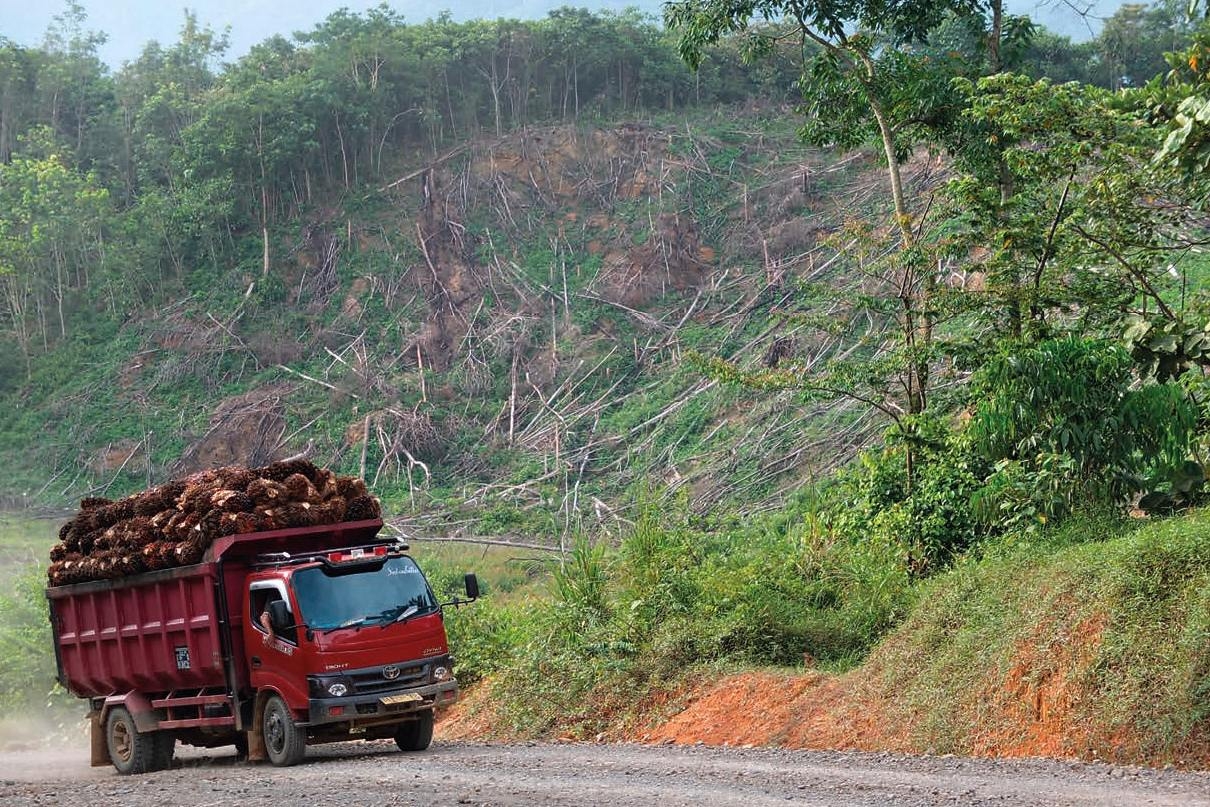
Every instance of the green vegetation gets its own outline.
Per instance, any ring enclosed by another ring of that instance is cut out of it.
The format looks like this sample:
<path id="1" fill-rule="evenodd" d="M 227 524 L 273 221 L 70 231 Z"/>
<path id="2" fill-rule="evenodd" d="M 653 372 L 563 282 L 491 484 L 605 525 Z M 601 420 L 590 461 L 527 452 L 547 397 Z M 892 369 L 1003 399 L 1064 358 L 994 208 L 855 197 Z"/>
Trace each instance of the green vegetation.
<path id="1" fill-rule="evenodd" d="M 96 59 L 97 37 L 73 2 L 39 50 L 0 42 L 0 397 L 0 494 L 4 503 L 61 505 L 85 493 L 118 494 L 198 468 L 308 451 L 318 463 L 365 476 L 404 530 L 515 538 L 566 550 L 518 561 L 508 550 L 482 555 L 485 601 L 448 615 L 462 675 L 498 694 L 499 724 L 521 733 L 598 732 L 693 676 L 755 665 L 883 670 L 890 689 L 908 682 L 921 744 L 965 749 L 960 715 L 930 700 L 944 681 L 951 703 L 966 704 L 988 675 L 1007 675 L 1024 644 L 1048 645 L 1071 618 L 1097 636 L 1077 667 L 1093 725 L 1134 738 L 1126 758 L 1179 758 L 1206 733 L 1206 545 L 1189 510 L 1205 502 L 1210 315 L 1205 254 L 1210 30 L 1161 7 L 1123 7 L 1090 46 L 1071 46 L 991 1 L 670 3 L 667 29 L 640 15 L 558 10 L 542 21 L 405 22 L 387 8 L 338 13 L 296 38 L 275 37 L 216 72 L 226 42 L 187 14 L 180 38 L 112 74 Z M 23 572 L 0 604 L 0 652 L 27 671 L 0 698 L 50 691 L 36 583 Z M 439 593 L 456 591 L 467 553 L 439 547 L 426 565 Z M 4 538 L 10 561 L 38 540 Z M 1046 677 L 1046 663 L 1026 658 L 1020 676 Z M 1157 519 L 1137 531 L 1125 513 Z"/>
<path id="2" fill-rule="evenodd" d="M 0 595 L 0 704 L 5 710 L 23 714 L 39 712 L 53 705 L 62 706 L 68 699 L 55 681 L 57 671 L 51 642 L 47 603 L 44 593 L 45 573 L 40 565 L 25 566 L 21 573 L 8 581 L 9 585 Z"/>
<path id="3" fill-rule="evenodd" d="M 871 658 L 872 686 L 888 707 L 888 719 L 913 731 L 915 745 L 942 753 L 972 753 L 978 741 L 968 729 L 978 719 L 986 736 L 999 734 L 1006 746 L 1026 739 L 1021 726 L 1043 718 L 1026 713 L 1032 700 L 1056 713 L 1045 726 L 1058 740 L 1051 753 L 1097 753 L 1108 758 L 1203 765 L 1206 733 L 1210 723 L 1206 696 L 1210 688 L 1210 616 L 1207 517 L 1198 515 L 1141 527 L 1104 520 L 1078 520 L 1041 538 L 1001 548 L 980 560 L 969 559 L 923 587 L 917 610 Z"/>
<path id="4" fill-rule="evenodd" d="M 59 525 L 59 521 L 46 517 L 37 517 L 14 513 L 0 513 L 0 588 L 8 580 L 10 575 L 18 574 L 21 569 L 33 565 L 45 564 L 50 546 L 54 543 Z"/>
<path id="5" fill-rule="evenodd" d="M 1209 717 L 1204 704 L 1210 677 L 1207 518 L 1201 514 L 1147 525 L 1107 515 L 1071 517 L 1063 527 L 1011 533 L 966 555 L 945 572 L 915 583 L 906 576 L 895 549 L 866 541 L 829 541 L 800 527 L 814 522 L 809 509 L 798 510 L 787 533 L 772 522 L 733 531 L 703 533 L 684 523 L 643 521 L 614 554 L 579 545 L 542 598 L 502 603 L 491 597 L 451 620 L 464 665 L 489 678 L 490 697 L 478 699 L 498 735 L 591 737 L 649 725 L 688 685 L 754 666 L 806 666 L 824 670 L 852 670 L 853 696 L 883 722 L 899 746 L 937 753 L 1044 753 L 1201 766 Z M 726 546 L 710 545 L 711 535 L 729 537 Z"/>
<path id="6" fill-rule="evenodd" d="M 909 579 L 891 551 L 862 541 L 835 540 L 796 524 L 787 534 L 772 523 L 703 529 L 686 516 L 662 516 L 649 507 L 615 553 L 581 540 L 551 577 L 545 596 L 500 602 L 492 595 L 473 608 L 450 619 L 454 640 L 470 639 L 459 647 L 459 663 L 479 675 L 498 673 L 491 683 L 493 695 L 503 701 L 497 717 L 510 731 L 533 736 L 556 729 L 589 736 L 608 728 L 613 719 L 635 719 L 634 699 L 680 686 L 686 674 L 706 665 L 718 670 L 746 665 L 798 665 L 808 653 L 827 666 L 843 668 L 858 661 L 885 629 L 909 612 L 913 598 Z"/>
<path id="7" fill-rule="evenodd" d="M 59 524 L 53 519 L 7 514 L 0 516 L 0 708 L 8 715 L 46 714 L 50 725 L 56 725 L 61 730 L 75 715 L 73 700 L 55 683 L 56 667 L 51 642 L 47 603 L 44 592 L 46 556 Z"/>

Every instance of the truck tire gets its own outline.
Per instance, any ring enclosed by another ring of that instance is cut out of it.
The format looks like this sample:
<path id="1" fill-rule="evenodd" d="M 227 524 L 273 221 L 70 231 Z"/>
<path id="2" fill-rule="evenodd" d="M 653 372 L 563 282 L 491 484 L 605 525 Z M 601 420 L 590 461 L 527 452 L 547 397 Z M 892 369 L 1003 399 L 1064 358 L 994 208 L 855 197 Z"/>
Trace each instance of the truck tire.
<path id="1" fill-rule="evenodd" d="M 123 775 L 147 773 L 164 767 L 163 760 L 162 742 L 157 732 L 142 733 L 138 731 L 131 713 L 124 707 L 119 706 L 113 708 L 106 719 L 105 730 L 106 747 L 111 761 L 117 771 Z M 171 759 L 171 746 L 169 746 L 169 763 Z"/>
<path id="2" fill-rule="evenodd" d="M 428 748 L 431 743 L 433 733 L 434 721 L 434 712 L 430 709 L 423 712 L 414 720 L 400 724 L 395 736 L 395 740 L 400 749 L 406 752 L 422 751 Z"/>
<path id="3" fill-rule="evenodd" d="M 150 734 L 153 746 L 152 759 L 152 770 L 166 770 L 172 766 L 176 739 L 172 733 L 167 731 L 158 731 Z"/>
<path id="4" fill-rule="evenodd" d="M 291 766 L 301 761 L 305 754 L 306 735 L 305 729 L 298 727 L 288 706 L 278 695 L 272 695 L 268 699 L 264 708 L 262 723 L 262 729 L 266 754 L 272 764 L 279 766 Z"/>

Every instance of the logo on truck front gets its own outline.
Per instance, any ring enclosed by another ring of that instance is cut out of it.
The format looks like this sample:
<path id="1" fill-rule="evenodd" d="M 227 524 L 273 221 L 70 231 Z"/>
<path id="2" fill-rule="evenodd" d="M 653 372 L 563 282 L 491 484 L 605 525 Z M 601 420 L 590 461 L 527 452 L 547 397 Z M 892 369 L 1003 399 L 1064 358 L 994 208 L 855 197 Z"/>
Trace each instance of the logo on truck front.
<path id="1" fill-rule="evenodd" d="M 400 670 L 398 666 L 394 665 L 389 665 L 384 667 L 382 672 L 384 677 L 388 680 L 393 680 L 400 676 Z"/>

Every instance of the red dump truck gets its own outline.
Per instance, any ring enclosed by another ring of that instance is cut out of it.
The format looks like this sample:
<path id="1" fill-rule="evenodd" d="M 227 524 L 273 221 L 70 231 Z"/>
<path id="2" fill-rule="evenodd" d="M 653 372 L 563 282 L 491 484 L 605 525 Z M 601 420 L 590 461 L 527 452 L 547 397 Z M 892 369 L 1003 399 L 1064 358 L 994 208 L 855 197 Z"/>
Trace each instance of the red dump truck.
<path id="1" fill-rule="evenodd" d="M 89 699 L 93 765 L 112 763 L 120 773 L 142 773 L 170 766 L 176 741 L 207 748 L 233 744 L 250 759 L 291 766 L 303 758 L 306 744 L 358 739 L 393 739 L 405 751 L 425 750 L 431 741 L 435 708 L 453 703 L 458 694 L 441 609 L 473 601 L 479 594 L 474 574 L 465 577 L 467 599 L 440 603 L 404 545 L 378 536 L 383 522 L 375 520 L 222 537 L 214 542 L 200 563 L 114 579 L 47 588 L 60 683 L 76 696 Z"/>

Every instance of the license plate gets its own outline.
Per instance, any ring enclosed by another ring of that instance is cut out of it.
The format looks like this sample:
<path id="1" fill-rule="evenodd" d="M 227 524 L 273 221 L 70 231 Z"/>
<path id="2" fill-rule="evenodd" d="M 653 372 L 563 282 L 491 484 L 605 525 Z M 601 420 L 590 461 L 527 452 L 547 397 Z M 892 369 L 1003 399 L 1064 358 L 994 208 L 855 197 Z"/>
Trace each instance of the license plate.
<path id="1" fill-rule="evenodd" d="M 403 694 L 388 696 L 380 698 L 380 703 L 387 705 L 392 705 L 419 702 L 423 700 L 422 695 L 415 693 L 407 693 Z"/>

